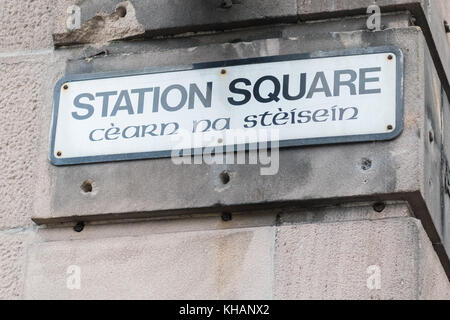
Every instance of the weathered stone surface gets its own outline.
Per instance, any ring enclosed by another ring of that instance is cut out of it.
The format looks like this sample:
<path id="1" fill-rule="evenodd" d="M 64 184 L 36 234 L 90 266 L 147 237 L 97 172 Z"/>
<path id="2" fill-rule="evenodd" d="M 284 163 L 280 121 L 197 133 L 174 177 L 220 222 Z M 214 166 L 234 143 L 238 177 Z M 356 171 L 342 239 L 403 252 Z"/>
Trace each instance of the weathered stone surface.
<path id="1" fill-rule="evenodd" d="M 97 225 L 89 223 L 81 233 L 76 233 L 70 228 L 56 228 L 40 229 L 29 251 L 25 295 L 28 299 L 100 299 L 104 298 L 123 299 L 309 299 L 446 299 L 450 293 L 450 285 L 433 248 L 419 221 L 411 217 L 406 203 L 393 203 L 386 206 L 382 213 L 375 212 L 371 206 L 365 205 L 309 209 L 288 212 L 242 213 L 229 222 L 222 222 L 219 215 L 180 219 L 164 219 L 146 222 Z M 381 290 L 368 290 L 367 281 L 372 274 L 367 272 L 369 266 L 379 266 L 381 273 Z M 69 266 L 78 266 L 80 271 L 80 289 L 68 289 L 66 283 L 71 274 L 66 273 Z"/>
<path id="2" fill-rule="evenodd" d="M 450 191 L 446 187 L 441 164 L 450 159 L 450 106 L 442 85 L 444 69 L 435 60 L 438 51 L 443 66 L 449 66 L 450 34 L 443 33 L 443 19 L 450 20 L 450 0 L 381 0 L 385 32 L 364 32 L 366 17 L 363 13 L 372 0 L 316 0 L 262 1 L 244 0 L 228 9 L 220 8 L 220 0 L 137 0 L 121 19 L 114 13 L 120 0 L 79 1 L 75 0 L 0 0 L 0 198 L 0 299 L 37 298 L 59 299 L 120 298 L 182 298 L 265 299 L 269 298 L 450 299 L 449 283 L 436 252 L 450 246 Z M 238 58 L 385 45 L 401 46 L 405 54 L 405 130 L 399 138 L 391 142 L 285 149 L 281 154 L 280 174 L 275 177 L 260 177 L 259 166 L 174 166 L 168 159 L 59 168 L 50 165 L 47 156 L 53 85 L 63 74 L 134 69 Z M 36 231 L 20 229 L 31 224 L 31 215 L 41 222 L 138 218 L 156 215 L 171 216 L 149 222 L 129 223 L 119 220 L 101 225 L 88 223 L 82 234 L 61 226 Z M 67 32 L 67 7 L 75 2 L 82 7 L 82 27 L 79 31 Z M 380 290 L 367 290 L 367 266 L 380 264 L 383 285 Z M 300 201 L 302 205 L 339 203 L 338 207 L 291 209 L 280 207 L 272 210 L 268 202 Z M 66 285 L 69 265 L 81 266 L 81 290 L 69 290 Z M 233 220 L 226 223 L 208 210 L 242 205 L 245 213 L 233 214 Z M 426 234 L 418 221 L 410 217 L 430 212 L 438 234 Z M 80 186 L 85 179 L 93 179 L 99 191 L 92 197 L 80 193 Z M 388 203 L 383 213 L 375 212 L 370 206 L 380 198 L 402 200 Z M 413 11 L 422 28 L 408 27 L 413 20 L 408 12 L 385 14 L 394 7 Z M 52 34 L 58 44 L 91 43 L 90 47 L 72 46 L 52 52 Z M 169 38 L 153 37 L 189 31 L 214 31 Z M 224 169 L 231 173 L 231 182 L 225 187 L 218 177 Z M 371 202 L 360 206 L 350 203 L 367 197 Z M 363 158 L 373 161 L 370 169 L 363 170 Z M 144 36 L 142 41 L 111 41 Z M 216 31 L 245 26 L 252 28 L 223 32 Z M 91 57 L 107 48 L 110 55 Z M 436 48 L 429 58 L 426 45 Z M 178 217 L 179 210 L 191 213 L 182 218 Z M 263 25 L 286 21 L 293 24 Z M 417 199 L 421 205 L 405 203 Z M 252 211 L 257 206 L 268 212 Z M 435 140 L 430 142 L 430 129 Z"/>
<path id="3" fill-rule="evenodd" d="M 66 45 L 84 43 L 94 43 L 101 44 L 118 39 L 122 39 L 144 34 L 145 33 L 145 29 L 143 25 L 137 21 L 136 14 L 136 9 L 130 1 L 126 1 L 117 3 L 112 12 L 99 12 L 93 17 L 87 21 L 83 22 L 81 26 L 69 32 L 66 27 L 62 33 L 54 33 L 53 37 L 56 44 L 61 45 Z M 84 13 L 84 7 L 82 7 L 80 13 Z"/>
<path id="4" fill-rule="evenodd" d="M 450 300 L 450 283 L 448 278 L 444 277 L 442 265 L 436 255 L 436 253 L 429 241 L 428 237 L 422 228 L 419 225 L 419 247 L 418 245 L 419 252 L 417 260 L 419 261 L 418 266 L 418 277 L 417 281 L 418 287 L 418 299 L 437 300 Z"/>
<path id="5" fill-rule="evenodd" d="M 34 166 L 38 153 L 37 147 L 41 131 L 39 114 L 47 107 L 43 105 L 43 77 L 48 66 L 47 61 L 51 55 L 39 55 L 35 56 L 0 58 L 0 110 L 2 115 L 0 119 L 0 161 L 1 165 L 0 176 L 0 229 L 29 225 L 33 204 L 33 198 L 35 193 Z"/>
<path id="6" fill-rule="evenodd" d="M 442 159 L 448 156 L 448 152 L 445 147 L 445 142 L 448 138 L 445 130 L 447 129 L 446 121 L 441 120 L 447 112 L 448 99 L 443 89 L 429 53 L 426 50 L 425 63 L 425 103 L 426 113 L 424 129 L 429 138 L 423 140 L 424 174 L 423 188 L 428 209 L 431 214 L 434 224 L 443 242 L 445 242 L 444 238 L 450 231 L 446 226 L 446 221 L 449 220 L 446 208 L 442 205 L 448 195 L 444 192 L 446 183 L 445 174 L 446 167 L 445 163 Z"/>
<path id="7" fill-rule="evenodd" d="M 369 6 L 375 4 L 381 7 L 383 10 L 383 7 L 396 6 L 402 5 L 406 6 L 410 5 L 414 5 L 422 2 L 422 0 L 380 0 L 376 1 L 376 3 L 372 0 L 298 0 L 298 11 L 300 15 L 320 14 L 324 16 L 328 15 L 332 15 L 341 12 L 347 12 L 353 10 L 361 10 L 365 11 Z"/>
<path id="8" fill-rule="evenodd" d="M 2 0 L 0 3 L 0 52 L 10 50 L 28 50 L 49 48 L 53 46 L 51 33 L 52 15 L 52 7 L 54 1 L 46 0 L 23 0 L 19 1 L 9 0 Z"/>
<path id="9" fill-rule="evenodd" d="M 221 231 L 199 231 L 183 233 L 170 233 L 154 235 L 118 237 L 98 239 L 36 243 L 32 246 L 27 271 L 26 298 L 31 299 L 219 299 L 267 299 L 271 297 L 271 258 L 273 238 L 273 229 L 267 227 Z M 77 265 L 81 272 L 81 289 L 69 290 L 66 285 L 68 266 Z"/>
<path id="10" fill-rule="evenodd" d="M 29 235 L 28 233 L 12 233 L 0 232 L 0 299 L 19 299 L 23 297 L 24 276 L 26 260 L 26 248 Z"/>
<path id="11" fill-rule="evenodd" d="M 411 299 L 440 297 L 445 299 L 450 292 L 450 286 L 440 264 L 434 264 L 437 258 L 427 239 L 423 238 L 421 223 L 413 218 L 394 218 L 385 220 L 330 223 L 322 223 L 291 225 L 283 225 L 277 228 L 274 267 L 275 280 L 274 295 L 275 299 Z M 371 265 L 379 268 L 381 279 L 380 289 L 369 290 L 367 281 L 372 276 Z M 427 279 L 432 279 L 433 283 L 441 282 L 439 289 L 426 284 Z M 419 276 L 426 288 L 418 290 Z M 424 267 L 427 263 L 424 256 L 433 259 L 428 267 Z M 430 266 L 437 266 L 432 274 L 428 274 Z"/>
<path id="12" fill-rule="evenodd" d="M 442 83 L 444 84 L 447 95 L 450 95 L 450 48 L 446 40 L 446 36 L 444 26 L 444 20 L 449 18 L 449 6 L 447 0 L 381 0 L 376 2 L 369 0 L 298 0 L 298 5 L 299 17 L 301 20 L 322 19 L 327 19 L 331 17 L 340 17 L 356 13 L 366 14 L 368 6 L 376 4 L 381 8 L 381 12 L 386 12 L 404 10 L 409 10 L 414 17 L 413 22 L 422 28 Z"/>
<path id="13" fill-rule="evenodd" d="M 227 8 L 222 7 L 223 0 L 210 0 L 206 1 L 192 0 L 136 0 L 132 1 L 108 0 L 89 2 L 72 1 L 68 0 L 64 6 L 60 6 L 58 10 L 62 13 L 57 19 L 53 31 L 55 44 L 62 45 L 77 43 L 94 43 L 98 41 L 102 42 L 106 40 L 118 39 L 141 35 L 164 35 L 204 30 L 217 30 L 242 26 L 246 26 L 277 21 L 283 21 L 296 22 L 297 6 L 296 0 L 269 0 L 253 1 L 245 0 L 235 1 L 231 7 Z M 118 28 L 116 34 L 111 33 L 111 37 L 93 37 L 93 33 L 106 29 L 109 20 L 114 19 L 115 8 L 131 6 L 124 17 L 109 25 L 114 26 L 122 20 L 129 20 L 121 25 L 130 27 L 128 31 L 122 28 Z M 82 25 L 80 30 L 68 31 L 65 27 L 66 16 L 65 11 L 68 6 L 75 3 L 81 7 L 81 19 Z M 103 25 L 99 26 L 99 20 Z"/>

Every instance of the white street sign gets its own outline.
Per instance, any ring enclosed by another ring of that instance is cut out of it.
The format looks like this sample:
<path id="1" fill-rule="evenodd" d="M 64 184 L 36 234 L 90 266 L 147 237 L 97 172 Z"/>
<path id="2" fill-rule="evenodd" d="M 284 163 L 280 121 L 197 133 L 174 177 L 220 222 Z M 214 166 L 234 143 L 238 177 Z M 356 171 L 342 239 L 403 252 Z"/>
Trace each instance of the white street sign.
<path id="1" fill-rule="evenodd" d="M 261 143 L 278 142 L 280 147 L 351 142 L 386 140 L 393 139 L 401 133 L 403 125 L 403 57 L 400 50 L 390 47 L 383 47 L 340 52 L 290 55 L 199 64 L 187 67 L 148 69 L 143 71 L 69 76 L 60 80 L 55 87 L 50 159 L 56 165 L 165 157 L 184 154 L 237 149 L 255 149 Z"/>

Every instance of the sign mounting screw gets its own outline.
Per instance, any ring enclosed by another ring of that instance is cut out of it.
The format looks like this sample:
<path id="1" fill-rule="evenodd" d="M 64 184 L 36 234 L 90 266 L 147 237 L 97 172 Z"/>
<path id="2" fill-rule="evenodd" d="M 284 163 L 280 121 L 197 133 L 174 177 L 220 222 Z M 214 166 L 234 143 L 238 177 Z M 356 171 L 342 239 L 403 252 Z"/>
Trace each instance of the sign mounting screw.
<path id="1" fill-rule="evenodd" d="M 73 230 L 76 232 L 82 232 L 85 226 L 84 222 L 79 222 L 74 226 Z"/>

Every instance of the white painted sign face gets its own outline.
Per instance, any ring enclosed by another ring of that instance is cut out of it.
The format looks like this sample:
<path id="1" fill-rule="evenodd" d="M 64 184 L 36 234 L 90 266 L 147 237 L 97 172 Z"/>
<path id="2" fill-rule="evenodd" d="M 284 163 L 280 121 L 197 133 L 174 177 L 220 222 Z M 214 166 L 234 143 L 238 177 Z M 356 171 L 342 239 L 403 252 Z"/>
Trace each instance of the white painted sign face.
<path id="1" fill-rule="evenodd" d="M 342 52 L 290 55 L 199 64 L 193 66 L 107 74 L 74 75 L 61 79 L 55 87 L 50 159 L 56 165 L 165 157 L 209 151 L 218 152 L 258 148 L 260 144 L 275 143 L 281 147 L 394 139 L 403 129 L 403 58 L 400 50 L 390 47 L 383 47 Z"/>

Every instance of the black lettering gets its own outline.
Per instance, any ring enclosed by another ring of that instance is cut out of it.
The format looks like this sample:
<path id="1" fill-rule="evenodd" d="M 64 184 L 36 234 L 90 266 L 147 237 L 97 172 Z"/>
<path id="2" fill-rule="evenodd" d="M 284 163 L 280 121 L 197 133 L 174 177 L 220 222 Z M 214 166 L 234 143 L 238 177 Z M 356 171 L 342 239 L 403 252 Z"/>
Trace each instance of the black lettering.
<path id="1" fill-rule="evenodd" d="M 72 112 L 72 117 L 77 120 L 82 120 L 87 119 L 93 115 L 94 111 L 94 107 L 89 104 L 79 102 L 82 98 L 86 98 L 90 101 L 96 100 L 92 94 L 86 93 L 84 93 L 79 95 L 74 99 L 74 106 L 78 108 L 87 110 L 87 113 L 84 115 L 80 115 L 76 112 Z"/>
<path id="2" fill-rule="evenodd" d="M 278 96 L 279 96 L 281 88 L 280 82 L 279 81 L 276 77 L 272 76 L 265 76 L 256 81 L 253 90 L 253 94 L 255 98 L 258 102 L 265 103 L 269 103 L 274 101 L 278 102 L 280 100 Z M 273 83 L 274 89 L 273 87 L 273 92 L 269 93 L 267 98 L 263 98 L 261 95 L 260 88 L 263 82 L 265 82 L 266 81 L 270 81 Z"/>
<path id="3" fill-rule="evenodd" d="M 356 86 L 354 83 L 357 78 L 357 74 L 355 71 L 351 70 L 337 70 L 336 72 L 335 70 L 334 81 L 334 96 L 340 96 L 340 90 L 341 86 L 347 86 L 350 90 L 350 95 L 356 95 Z M 343 75 L 349 75 L 350 79 L 346 80 L 342 80 L 341 77 Z"/>
<path id="4" fill-rule="evenodd" d="M 247 123 L 252 123 L 252 125 L 251 126 L 247 124 L 244 125 L 245 128 L 254 128 L 257 124 L 257 120 L 256 122 L 257 116 L 258 115 L 250 115 L 246 117 L 245 116 L 244 121 Z M 256 119 L 254 120 L 250 120 L 250 118 Z"/>
<path id="5" fill-rule="evenodd" d="M 113 110 L 111 113 L 111 117 L 117 116 L 116 115 L 119 110 L 126 110 L 129 115 L 135 114 L 134 113 L 129 94 L 127 90 L 122 90 L 119 95 L 116 102 Z M 122 105 L 122 100 L 125 100 L 125 105 Z"/>
<path id="6" fill-rule="evenodd" d="M 312 118 L 314 122 L 324 122 L 328 120 L 329 114 L 328 110 L 324 109 L 319 109 L 313 113 L 313 117 Z M 318 118 L 320 118 L 325 118 L 322 120 Z"/>
<path id="7" fill-rule="evenodd" d="M 327 81 L 324 72 L 317 72 L 313 81 L 309 92 L 307 96 L 307 99 L 311 99 L 315 93 L 321 93 L 321 92 L 325 93 L 326 97 L 331 97 L 332 95 Z M 322 86 L 323 87 L 318 87 L 319 81 L 321 82 Z"/>
<path id="8" fill-rule="evenodd" d="M 348 107 L 350 108 L 340 108 L 339 111 L 340 117 L 339 115 L 339 120 L 343 120 L 345 112 L 348 110 L 353 110 L 353 116 L 349 118 L 344 120 L 356 120 L 358 115 L 359 111 L 357 108 L 353 107 Z"/>
<path id="9" fill-rule="evenodd" d="M 198 120 L 200 121 L 195 120 L 193 124 L 193 133 L 197 132 L 198 127 L 203 121 L 206 125 L 202 131 L 200 132 L 208 132 L 210 130 L 211 126 L 211 121 L 207 119 L 203 119 L 205 120 Z"/>
<path id="10" fill-rule="evenodd" d="M 366 68 L 360 69 L 359 86 L 359 93 L 360 95 L 365 94 L 374 94 L 381 93 L 381 89 L 380 88 L 376 89 L 366 89 L 366 84 L 368 83 L 375 82 L 379 82 L 381 78 L 377 77 L 371 78 L 367 78 L 367 73 L 377 72 L 381 72 L 381 68 L 379 67 L 375 67 L 377 68 Z"/>
<path id="11" fill-rule="evenodd" d="M 183 86 L 179 85 L 171 85 L 164 90 L 161 97 L 161 104 L 164 109 L 170 112 L 178 111 L 179 110 L 184 107 L 187 101 L 187 92 L 185 88 Z M 180 98 L 180 102 L 176 105 L 174 106 L 170 106 L 168 102 L 168 97 L 169 93 L 173 90 L 176 90 L 180 92 L 181 96 Z"/>
<path id="12" fill-rule="evenodd" d="M 229 86 L 229 89 L 231 93 L 243 95 L 244 99 L 237 101 L 233 98 L 229 97 L 228 102 L 232 105 L 236 106 L 243 105 L 249 102 L 251 98 L 251 94 L 248 90 L 242 89 L 236 87 L 237 84 L 242 83 L 246 85 L 246 86 L 250 86 L 251 84 L 250 80 L 249 80 L 245 78 L 240 78 L 232 81 Z"/>
<path id="13" fill-rule="evenodd" d="M 148 133 L 151 136 L 159 136 L 156 134 L 154 134 L 154 132 L 157 128 L 157 125 L 155 124 L 152 124 L 148 125 L 142 125 L 142 136 L 140 137 L 145 137 Z M 147 131 L 147 128 L 153 128 L 149 131 Z"/>
<path id="14" fill-rule="evenodd" d="M 215 131 L 222 131 L 228 129 L 230 129 L 230 118 L 220 118 L 218 119 L 217 119 L 213 122 L 212 127 Z M 224 123 L 223 127 L 219 128 L 218 125 L 222 120 Z"/>
<path id="15" fill-rule="evenodd" d="M 208 81 L 206 91 L 206 97 L 200 90 L 196 84 L 190 84 L 189 97 L 189 103 L 188 108 L 193 110 L 194 106 L 195 100 L 196 95 L 198 97 L 205 108 L 211 108 L 212 96 L 212 91 L 213 83 Z"/>
<path id="16" fill-rule="evenodd" d="M 117 91 L 112 91 L 108 92 L 104 92 L 96 93 L 96 97 L 103 97 L 102 110 L 102 117 L 106 117 L 108 116 L 108 112 L 109 98 L 111 96 L 117 95 Z"/>
<path id="17" fill-rule="evenodd" d="M 122 133 L 122 137 L 126 139 L 136 138 L 140 136 L 140 126 L 129 126 L 124 129 Z M 134 129 L 134 133 L 130 136 L 129 136 L 125 133 L 131 129 Z"/>
<path id="18" fill-rule="evenodd" d="M 138 105 L 137 114 L 142 114 L 143 112 L 144 105 L 145 93 L 154 91 L 153 90 L 153 88 L 143 88 L 139 89 L 135 89 L 131 90 L 132 95 L 133 94 L 137 93 L 139 95 L 138 98 Z"/>
<path id="19" fill-rule="evenodd" d="M 161 129 L 161 136 L 168 135 L 172 135 L 176 134 L 179 128 L 179 124 L 175 122 L 170 122 L 172 123 L 163 123 Z M 166 129 L 171 125 L 174 127 L 171 133 L 166 134 Z"/>
<path id="20" fill-rule="evenodd" d="M 291 96 L 289 93 L 289 79 L 290 79 L 289 75 L 284 75 L 283 78 L 283 97 L 287 100 L 299 100 L 303 98 L 306 92 L 306 73 L 301 73 L 300 78 L 299 90 L 299 94 L 295 96 Z"/>
<path id="21" fill-rule="evenodd" d="M 305 110 L 300 112 L 299 112 L 298 116 L 299 118 L 298 123 L 307 123 L 311 121 L 311 115 L 310 117 L 311 111 L 307 110 Z M 304 121 L 302 121 L 302 117 L 303 118 L 307 119 Z M 305 113 L 306 115 L 303 114 Z"/>
<path id="22" fill-rule="evenodd" d="M 103 139 L 104 138 L 98 139 L 94 139 L 94 136 L 93 136 L 96 131 L 106 131 L 103 129 L 96 129 L 94 130 L 90 133 L 89 138 L 90 140 L 95 142 L 96 141 L 102 141 Z"/>

